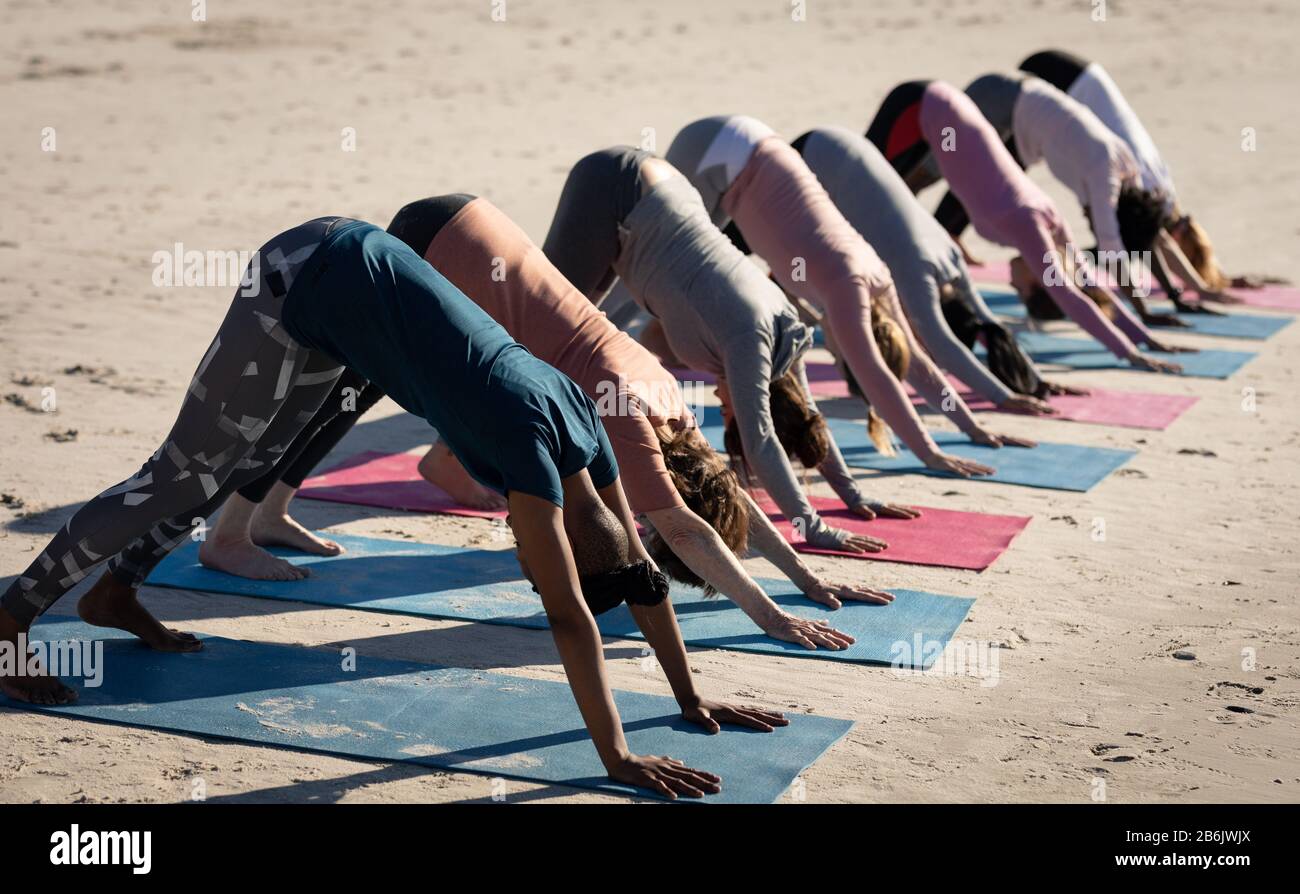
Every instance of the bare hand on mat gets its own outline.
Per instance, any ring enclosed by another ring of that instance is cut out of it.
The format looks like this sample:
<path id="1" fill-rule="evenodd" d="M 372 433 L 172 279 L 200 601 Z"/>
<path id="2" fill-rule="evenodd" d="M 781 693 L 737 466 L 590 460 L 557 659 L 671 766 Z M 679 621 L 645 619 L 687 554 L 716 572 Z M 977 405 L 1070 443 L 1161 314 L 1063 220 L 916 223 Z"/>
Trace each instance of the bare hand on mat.
<path id="1" fill-rule="evenodd" d="M 810 620 L 786 613 L 782 613 L 761 626 L 767 635 L 779 640 L 797 644 L 811 650 L 822 648 L 839 651 L 856 642 L 853 637 L 834 628 L 824 621 Z M 817 598 L 809 593 L 810 598 Z"/>
<path id="2" fill-rule="evenodd" d="M 1045 401 L 1033 396 L 1020 394 L 1014 394 L 999 405 L 999 409 L 1009 412 L 1015 412 L 1046 415 L 1052 415 L 1058 411 Z"/>
<path id="3" fill-rule="evenodd" d="M 614 780 L 654 791 L 670 799 L 676 799 L 679 795 L 694 798 L 719 792 L 721 779 L 714 774 L 690 768 L 680 761 L 664 756 L 645 756 L 630 754 L 609 770 L 609 777 Z"/>
<path id="4" fill-rule="evenodd" d="M 1181 365 L 1164 361 L 1140 353 L 1136 353 L 1128 359 L 1135 368 L 1156 372 L 1174 374 L 1182 373 Z"/>
<path id="5" fill-rule="evenodd" d="M 976 462 L 940 452 L 936 452 L 924 460 L 926 467 L 932 470 L 951 473 L 964 477 L 970 477 L 976 475 L 992 475 L 996 469 Z"/>
<path id="6" fill-rule="evenodd" d="M 858 585 L 819 583 L 816 587 L 804 592 L 810 599 L 833 609 L 841 609 L 843 601 L 855 601 L 876 604 L 888 604 L 896 598 L 889 592 Z M 854 640 L 850 636 L 849 643 Z"/>
<path id="7" fill-rule="evenodd" d="M 710 733 L 720 732 L 720 724 L 736 725 L 765 732 L 772 732 L 776 726 L 788 726 L 789 722 L 782 713 L 768 710 L 754 706 L 742 706 L 700 698 L 696 704 L 683 708 L 682 717 L 688 721 L 704 727 Z"/>
<path id="8" fill-rule="evenodd" d="M 851 512 L 867 520 L 871 520 L 877 517 L 911 520 L 920 517 L 921 513 L 913 508 L 896 504 L 872 502 L 849 507 Z"/>
<path id="9" fill-rule="evenodd" d="M 1004 446 L 1031 448 L 1036 446 L 1036 442 L 1031 440 L 1012 436 L 995 434 L 984 429 L 980 429 L 970 436 L 971 442 L 996 448 L 1000 448 Z"/>

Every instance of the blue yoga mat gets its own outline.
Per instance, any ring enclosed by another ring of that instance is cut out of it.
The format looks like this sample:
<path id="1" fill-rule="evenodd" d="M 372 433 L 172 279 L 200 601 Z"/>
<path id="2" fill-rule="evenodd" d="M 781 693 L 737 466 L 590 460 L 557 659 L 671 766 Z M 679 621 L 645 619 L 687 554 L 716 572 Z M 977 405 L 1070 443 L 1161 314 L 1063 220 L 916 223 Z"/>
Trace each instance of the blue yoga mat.
<path id="1" fill-rule="evenodd" d="M 198 565 L 196 543 L 188 543 L 163 561 L 147 579 L 153 585 L 420 616 L 499 624 L 536 629 L 549 627 L 540 599 L 520 577 L 513 551 L 468 549 L 406 541 L 330 534 L 349 551 L 338 557 L 318 557 L 282 550 L 271 551 L 312 572 L 309 578 L 298 581 L 254 581 L 210 570 Z M 789 583 L 758 580 L 771 597 L 789 613 L 825 620 L 858 640 L 850 647 L 841 651 L 812 650 L 766 637 L 740 609 L 723 597 L 707 599 L 700 590 L 675 586 L 672 598 L 685 643 L 693 646 L 925 669 L 932 665 L 965 617 L 974 599 L 895 589 L 896 601 L 887 606 L 850 603 L 834 612 L 808 600 Z M 601 634 L 608 637 L 643 639 L 625 605 L 597 617 Z M 912 644 L 919 640 L 927 645 L 914 660 Z"/>
<path id="2" fill-rule="evenodd" d="M 1186 328 L 1161 328 L 1156 331 L 1174 336 L 1183 331 L 1202 335 L 1259 340 L 1267 339 L 1292 323 L 1292 317 L 1255 315 L 1235 313 L 1216 314 L 1178 313 L 1179 319 L 1188 324 Z M 1018 319 L 1027 318 L 1026 308 L 1013 290 L 997 288 L 980 287 L 979 291 L 989 307 L 999 314 Z M 1173 310 L 1173 303 L 1156 298 L 1148 300 L 1149 309 L 1153 312 L 1165 313 Z"/>
<path id="3" fill-rule="evenodd" d="M 1125 361 L 1121 361 L 1100 343 L 1090 339 L 1079 339 L 1036 332 L 1017 333 L 1019 342 L 1035 361 L 1047 364 L 1056 364 L 1075 369 L 1088 369 L 1133 368 Z M 1257 355 L 1252 352 L 1221 350 L 1200 350 L 1195 353 L 1181 353 L 1147 352 L 1153 357 L 1179 364 L 1183 367 L 1182 375 L 1192 377 L 1226 379 Z"/>
<path id="4" fill-rule="evenodd" d="M 80 678 L 67 678 L 81 693 L 71 706 L 49 707 L 7 703 L 12 707 L 126 725 L 382 761 L 400 761 L 438 768 L 650 797 L 653 793 L 607 780 L 567 684 L 474 670 L 357 656 L 354 670 L 343 670 L 339 652 L 205 637 L 203 651 L 187 654 L 159 654 L 124 636 L 104 640 L 100 687 L 82 687 Z M 712 803 L 771 803 L 809 766 L 852 727 L 851 721 L 812 715 L 792 715 L 790 725 L 768 734 L 728 727 L 713 736 L 682 720 L 674 699 L 616 690 L 614 697 L 633 753 L 668 755 L 723 777 L 722 792 L 702 800 Z M 47 617 L 34 629 L 33 638 L 48 642 L 103 639 L 104 630 L 75 621 Z"/>
<path id="5" fill-rule="evenodd" d="M 1042 442 L 1032 449 L 1005 447 L 996 449 L 971 443 L 963 434 L 933 430 L 930 435 L 945 452 L 995 467 L 994 475 L 968 479 L 972 481 L 988 481 L 1065 491 L 1086 492 L 1135 455 L 1137 451 Z M 828 426 L 848 465 L 859 468 L 895 473 L 945 474 L 929 470 L 908 450 L 900 445 L 898 456 L 883 457 L 867 437 L 865 422 L 827 417 Z M 724 450 L 720 409 L 706 406 L 698 416 L 702 432 L 716 450 Z"/>

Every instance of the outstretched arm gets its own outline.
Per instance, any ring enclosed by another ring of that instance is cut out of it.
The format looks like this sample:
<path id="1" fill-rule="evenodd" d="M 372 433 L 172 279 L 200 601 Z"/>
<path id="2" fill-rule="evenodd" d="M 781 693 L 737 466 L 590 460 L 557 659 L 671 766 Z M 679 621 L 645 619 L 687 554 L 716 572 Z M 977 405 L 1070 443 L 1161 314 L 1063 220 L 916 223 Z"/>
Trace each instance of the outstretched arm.
<path id="1" fill-rule="evenodd" d="M 761 485 L 791 523 L 803 525 L 804 535 L 810 544 L 828 549 L 866 550 L 868 543 L 846 531 L 829 526 L 813 508 L 775 431 L 770 404 L 770 345 L 744 342 L 728 346 L 724 360 L 726 385 L 747 462 Z"/>
<path id="2" fill-rule="evenodd" d="M 853 643 L 853 638 L 824 624 L 804 620 L 783 611 L 748 574 L 736 556 L 726 546 L 715 530 L 685 506 L 645 513 L 647 519 L 674 554 L 697 576 L 733 602 L 767 635 L 812 649 L 820 647 L 837 650 Z M 793 555 L 793 550 L 777 535 L 786 549 Z"/>
<path id="3" fill-rule="evenodd" d="M 670 597 L 653 606 L 628 604 L 629 610 L 664 672 L 686 719 L 702 726 L 712 733 L 718 732 L 720 723 L 734 724 L 769 732 L 775 727 L 789 724 L 782 714 L 755 707 L 741 706 L 706 699 L 696 691 L 684 644 Z M 642 560 L 652 562 L 636 533 L 634 519 L 619 481 L 615 480 L 612 484 L 597 490 L 601 500 L 623 523 L 635 551 Z M 714 782 L 718 779 L 708 774 L 696 774 Z M 689 783 L 699 787 L 698 779 Z"/>
<path id="4" fill-rule="evenodd" d="M 1079 259 L 1072 254 L 1066 264 L 1056 241 L 1040 226 L 1027 244 L 1020 246 L 1022 257 L 1051 297 L 1065 314 L 1119 358 L 1130 362 L 1136 367 L 1165 372 L 1178 372 L 1178 367 L 1148 357 L 1141 353 L 1131 339 L 1104 315 L 1093 301 L 1087 297 L 1073 279 L 1073 269 Z M 1125 310 L 1121 302 L 1114 302 L 1121 313 Z"/>
<path id="5" fill-rule="evenodd" d="M 976 421 L 968 406 L 931 358 L 914 334 L 899 301 L 896 288 L 892 287 L 877 302 L 893 319 L 903 332 L 911 357 L 906 378 L 931 407 L 945 415 L 974 442 L 996 447 L 1002 446 L 1005 439 L 988 431 Z M 1012 446 L 1034 446 L 1032 442 L 1007 437 L 1004 442 Z"/>
<path id="6" fill-rule="evenodd" d="M 687 768 L 671 758 L 634 755 L 629 751 L 605 673 L 600 637 L 594 620 L 581 595 L 580 583 L 564 529 L 560 507 L 546 500 L 514 491 L 508 495 L 511 522 L 521 554 L 539 591 L 560 657 L 583 720 L 610 778 L 651 789 L 671 799 L 679 794 L 695 797 L 718 790 L 718 777 Z"/>
<path id="7" fill-rule="evenodd" d="M 1226 292 L 1209 287 L 1180 249 L 1176 241 L 1167 231 L 1162 230 L 1157 237 L 1156 254 L 1173 269 L 1174 273 L 1203 299 L 1213 300 L 1228 303 L 1238 303 L 1240 299 Z"/>
<path id="8" fill-rule="evenodd" d="M 539 593 L 574 696 L 603 764 L 612 775 L 630 756 L 605 673 L 600 637 L 594 620 L 581 595 L 580 582 L 563 525 L 561 508 L 544 499 L 514 491 L 509 494 L 510 522 L 524 560 Z"/>
<path id="9" fill-rule="evenodd" d="M 1001 407 L 1013 398 L 1013 392 L 992 374 L 954 334 L 943 313 L 940 286 L 933 273 L 928 271 L 911 274 L 909 279 L 896 284 L 906 317 L 921 344 L 927 348 L 938 365 L 954 375 L 980 395 Z"/>
<path id="10" fill-rule="evenodd" d="M 991 474 L 993 470 L 986 466 L 943 453 L 932 439 L 899 382 L 886 365 L 872 333 L 870 296 L 864 283 L 857 301 L 836 301 L 826 308 L 825 318 L 828 329 L 828 337 L 832 333 L 845 361 L 872 407 L 899 436 L 908 447 L 927 467 L 960 475 Z"/>

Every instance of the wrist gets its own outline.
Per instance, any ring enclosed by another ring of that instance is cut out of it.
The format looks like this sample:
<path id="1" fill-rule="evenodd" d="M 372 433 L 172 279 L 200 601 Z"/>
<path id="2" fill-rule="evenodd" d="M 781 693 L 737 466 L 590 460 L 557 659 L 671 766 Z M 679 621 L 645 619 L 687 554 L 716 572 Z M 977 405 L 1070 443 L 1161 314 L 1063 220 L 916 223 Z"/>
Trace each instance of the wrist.
<path id="1" fill-rule="evenodd" d="M 628 762 L 632 756 L 632 754 L 625 744 L 614 748 L 610 750 L 598 749 L 602 763 L 608 774 L 613 774 L 614 771 Z"/>
<path id="2" fill-rule="evenodd" d="M 677 703 L 683 712 L 699 707 L 702 697 L 696 692 L 692 690 L 690 693 L 677 697 Z"/>
<path id="3" fill-rule="evenodd" d="M 792 582 L 798 587 L 800 591 L 806 595 L 823 586 L 821 579 L 806 565 L 801 561 L 795 571 L 791 576 Z"/>

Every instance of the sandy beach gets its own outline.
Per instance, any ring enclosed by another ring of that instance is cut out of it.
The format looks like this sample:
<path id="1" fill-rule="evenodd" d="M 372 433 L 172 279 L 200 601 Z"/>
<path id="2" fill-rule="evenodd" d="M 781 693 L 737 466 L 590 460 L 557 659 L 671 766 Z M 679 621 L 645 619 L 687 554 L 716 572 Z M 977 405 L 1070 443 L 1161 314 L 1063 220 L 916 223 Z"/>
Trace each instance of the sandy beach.
<path id="1" fill-rule="evenodd" d="M 0 1 L 0 186 L 0 583 L 7 586 L 83 501 L 134 472 L 167 432 L 191 375 L 231 299 L 230 287 L 155 286 L 153 255 L 184 247 L 249 253 L 272 235 L 318 215 L 346 215 L 385 225 L 399 206 L 428 195 L 463 191 L 487 197 L 541 242 L 570 165 L 592 149 L 650 139 L 662 153 L 681 126 L 706 114 L 745 113 L 792 137 L 821 124 L 863 129 L 892 85 L 924 76 L 963 85 L 985 71 L 1010 71 L 1031 51 L 1061 46 L 1102 62 L 1124 89 L 1171 165 L 1185 203 L 1210 231 L 1226 268 L 1300 279 L 1296 255 L 1300 120 L 1294 113 L 1300 9 L 1291 3 L 1113 2 L 1103 23 L 1087 3 L 908 0 L 808 0 L 806 21 L 792 21 L 788 2 L 510 0 L 505 21 L 494 21 L 489 0 L 210 4 L 205 22 L 192 22 L 190 4 L 143 0 L 95 4 Z M 1164 377 L 1119 369 L 1053 374 L 1072 385 L 1197 396 L 1200 401 L 1164 432 L 997 415 L 995 430 L 1037 439 L 1138 450 L 1138 456 L 1087 494 L 930 477 L 858 475 L 877 500 L 1034 517 L 1009 551 L 985 572 L 808 557 L 829 578 L 976 598 L 957 641 L 997 647 L 997 675 L 899 673 L 889 668 L 691 648 L 697 683 L 708 695 L 855 720 L 854 729 L 805 773 L 783 802 L 1091 802 L 1261 802 L 1300 800 L 1300 361 L 1300 324 L 1260 342 L 1177 334 L 1186 345 L 1257 351 L 1259 356 L 1227 380 Z M 474 802 L 492 799 L 490 778 L 175 735 L 0 708 L 0 802 L 179 802 L 202 780 L 208 802 Z M 549 633 L 147 587 L 141 599 L 173 628 L 305 648 L 353 646 L 360 653 L 564 681 Z M 323 530 L 500 549 L 485 521 L 300 500 L 295 516 Z M 385 400 L 344 440 L 331 462 L 363 450 L 414 451 L 431 441 L 428 426 Z M 604 641 L 612 686 L 668 696 L 663 675 L 644 665 L 640 642 Z M 611 795 L 509 781 L 507 801 L 619 801 Z M 1033 172 L 1079 233 L 1088 230 L 1076 200 L 1043 170 Z M 1002 260 L 1009 252 L 972 239 L 977 254 Z M 51 610 L 69 615 L 87 580 Z M 853 416 L 851 401 L 835 401 L 827 412 Z M 1255 151 L 1242 151 L 1243 128 L 1254 128 Z M 771 565 L 749 558 L 755 575 L 775 576 Z"/>

